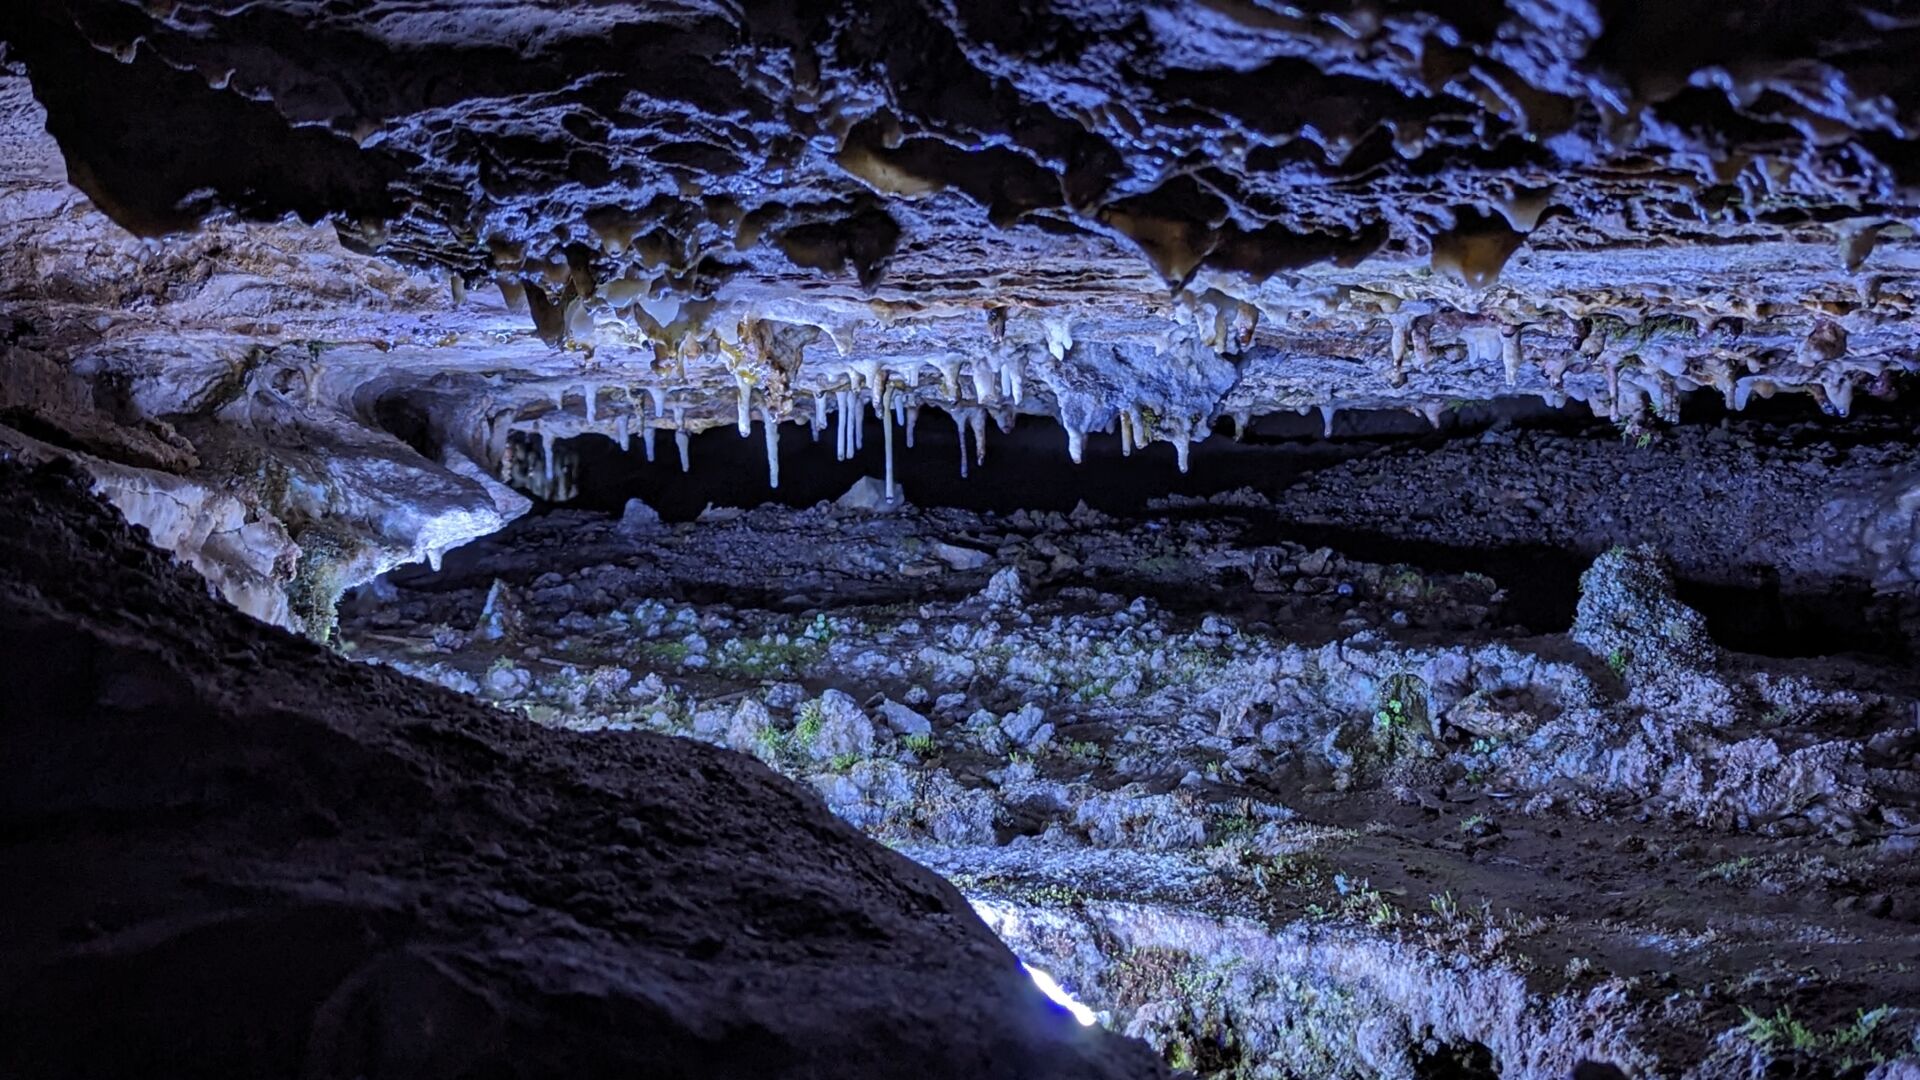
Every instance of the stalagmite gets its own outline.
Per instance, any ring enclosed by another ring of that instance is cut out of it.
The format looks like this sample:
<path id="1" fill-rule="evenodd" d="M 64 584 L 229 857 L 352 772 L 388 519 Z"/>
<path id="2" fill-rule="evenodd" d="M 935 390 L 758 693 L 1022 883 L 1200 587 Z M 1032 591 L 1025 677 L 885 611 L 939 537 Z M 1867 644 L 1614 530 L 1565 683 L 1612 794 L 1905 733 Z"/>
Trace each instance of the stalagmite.
<path id="1" fill-rule="evenodd" d="M 762 426 L 766 449 L 769 485 L 773 489 L 779 489 L 779 474 L 778 443 L 779 435 L 778 424 L 770 411 L 763 407 L 761 411 Z"/>
<path id="2" fill-rule="evenodd" d="M 881 415 L 884 453 L 885 496 L 888 503 L 895 502 L 894 460 L 892 439 L 893 421 L 893 390 L 883 382 L 876 389 L 879 399 L 877 406 Z"/>
<path id="3" fill-rule="evenodd" d="M 674 410 L 675 440 L 679 455 L 681 468 L 683 473 L 690 473 L 690 439 L 684 423 L 685 410 L 683 406 L 676 406 Z"/>

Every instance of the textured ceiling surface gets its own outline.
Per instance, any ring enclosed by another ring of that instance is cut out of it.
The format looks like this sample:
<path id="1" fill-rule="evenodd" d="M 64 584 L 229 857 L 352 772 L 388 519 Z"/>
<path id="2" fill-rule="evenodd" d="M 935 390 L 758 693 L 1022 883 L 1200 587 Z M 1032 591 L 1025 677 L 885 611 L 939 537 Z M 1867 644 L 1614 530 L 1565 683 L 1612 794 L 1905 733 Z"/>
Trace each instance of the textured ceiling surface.
<path id="1" fill-rule="evenodd" d="M 395 274 L 405 287 L 381 292 L 301 281 L 314 266 L 232 269 L 307 296 L 255 324 L 254 345 L 324 340 L 340 392 L 411 385 L 492 471 L 505 467 L 509 433 L 621 435 L 771 419 L 820 425 L 862 403 L 946 407 L 963 422 L 1041 412 L 1060 419 L 1074 454 L 1089 431 L 1183 447 L 1219 422 L 1273 411 L 1389 407 L 1435 415 L 1449 403 L 1519 393 L 1582 402 L 1636 434 L 1658 426 L 1687 391 L 1719 391 L 1734 406 L 1782 391 L 1808 393 L 1836 414 L 1916 363 L 1907 322 L 1920 289 L 1914 227 L 1920 11 L 1906 4 L 1532 2 L 1393 3 L 1115 2 L 648 3 L 615 1 L 61 0 L 0 17 L 9 60 L 45 111 L 9 110 L 51 133 L 69 179 L 106 217 L 89 249 L 152 252 L 123 234 L 305 236 L 298 221 L 334 227 L 364 274 Z"/>

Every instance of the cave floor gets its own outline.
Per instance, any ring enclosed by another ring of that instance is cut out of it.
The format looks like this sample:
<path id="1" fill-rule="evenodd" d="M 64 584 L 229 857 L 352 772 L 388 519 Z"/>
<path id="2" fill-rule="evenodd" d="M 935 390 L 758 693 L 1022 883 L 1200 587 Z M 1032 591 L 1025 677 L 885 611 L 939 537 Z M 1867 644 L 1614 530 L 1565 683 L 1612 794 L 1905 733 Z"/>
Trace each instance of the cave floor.
<path id="1" fill-rule="evenodd" d="M 551 511 L 450 555 L 442 571 L 403 570 L 349 598 L 342 613 L 344 648 L 564 728 L 675 732 L 733 747 L 809 784 L 845 819 L 950 878 L 1019 953 L 1179 1066 L 1214 1075 L 1558 1076 L 1587 1059 L 1643 1076 L 1858 1075 L 1915 1050 L 1920 1008 L 1920 678 L 1905 661 L 1862 653 L 1782 659 L 1720 651 L 1705 665 L 1662 659 L 1663 641 L 1600 655 L 1539 624 L 1541 582 L 1523 562 L 1484 573 L 1350 559 L 1338 550 L 1290 542 L 1267 509 L 1228 498 L 1125 520 L 1098 514 L 755 509 L 711 512 L 698 524 L 626 523 L 582 512 Z"/>

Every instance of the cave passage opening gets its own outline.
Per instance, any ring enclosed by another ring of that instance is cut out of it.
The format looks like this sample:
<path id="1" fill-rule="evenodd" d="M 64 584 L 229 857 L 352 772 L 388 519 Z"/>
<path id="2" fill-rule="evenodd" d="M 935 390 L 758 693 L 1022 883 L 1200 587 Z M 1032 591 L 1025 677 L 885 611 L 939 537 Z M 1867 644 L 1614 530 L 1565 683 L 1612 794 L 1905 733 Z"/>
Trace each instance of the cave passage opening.
<path id="1" fill-rule="evenodd" d="M 1617 426 L 1576 403 L 1558 409 L 1530 396 L 1461 405 L 1443 415 L 1439 427 L 1400 409 L 1337 412 L 1329 439 L 1321 416 L 1284 413 L 1252 418 L 1236 440 L 1231 421 L 1222 420 L 1212 437 L 1191 445 L 1188 471 L 1181 472 L 1173 446 L 1160 441 L 1124 454 L 1118 435 L 1088 433 L 1079 465 L 1067 460 L 1067 432 L 1049 417 L 1021 416 L 1010 433 L 989 425 L 984 462 L 971 459 L 977 444 L 943 413 L 925 409 L 916 425 L 913 448 L 895 430 L 894 469 L 900 492 L 910 504 L 993 514 L 1070 511 L 1079 504 L 1127 519 L 1169 513 L 1165 499 L 1189 501 L 1177 514 L 1238 514 L 1254 519 L 1248 540 L 1328 546 L 1355 558 L 1490 576 L 1507 590 L 1504 619 L 1538 633 L 1563 633 L 1572 621 L 1580 575 L 1596 553 L 1519 535 L 1491 544 L 1467 545 L 1425 538 L 1402 522 L 1329 523 L 1298 519 L 1289 512 L 1287 489 L 1319 471 L 1374 454 L 1434 450 L 1529 430 L 1620 444 Z M 669 522 L 693 520 L 709 507 L 808 506 L 836 499 L 863 478 L 883 476 L 885 434 L 879 420 L 867 414 L 861 449 L 837 461 L 829 432 L 815 440 L 803 425 L 783 425 L 777 442 L 779 486 L 770 485 L 763 420 L 744 438 L 731 427 L 709 429 L 687 439 L 691 469 L 682 471 L 673 442 L 660 439 L 650 462 L 637 438 L 626 451 L 611 438 L 591 434 L 556 444 L 569 487 L 567 507 L 615 515 L 637 497 Z M 1914 647 L 1904 628 L 1912 614 L 1857 582 L 1791 589 L 1772 573 L 1735 581 L 1680 578 L 1680 598 L 1704 614 L 1717 641 L 1737 651 L 1780 658 L 1854 653 L 1905 660 Z M 1810 398 L 1797 395 L 1755 401 L 1735 415 L 1716 393 L 1698 392 L 1683 397 L 1677 426 L 1711 430 L 1736 420 L 1756 424 L 1787 445 L 1877 438 L 1914 422 L 1912 402 L 1863 398 L 1849 422 L 1826 416 Z M 1193 504 L 1244 489 L 1271 501 L 1267 510 Z M 1499 498 L 1498 491 L 1446 493 L 1465 502 Z M 1172 606 L 1197 602 L 1177 595 L 1154 597 Z M 964 476 L 960 466 L 963 444 L 969 456 Z"/>

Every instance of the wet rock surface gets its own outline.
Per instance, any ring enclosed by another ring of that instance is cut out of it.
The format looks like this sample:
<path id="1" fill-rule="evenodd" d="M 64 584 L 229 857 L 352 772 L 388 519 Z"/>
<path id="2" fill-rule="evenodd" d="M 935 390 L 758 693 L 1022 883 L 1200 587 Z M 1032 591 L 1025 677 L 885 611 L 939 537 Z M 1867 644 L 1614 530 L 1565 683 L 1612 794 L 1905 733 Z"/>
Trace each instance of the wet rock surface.
<path id="1" fill-rule="evenodd" d="M 566 734 L 328 652 L 227 609 L 87 492 L 84 473 L 0 465 L 0 640 L 23 674 L 5 693 L 6 777 L 0 796 L 6 949 L 0 965 L 0 1071 L 9 1076 L 433 1076 L 1148 1077 L 1166 1075 L 1142 1046 L 1084 1028 L 1046 1001 L 949 884 L 837 822 L 815 798 L 742 756 L 655 734 Z"/>
<path id="2" fill-rule="evenodd" d="M 1920 838 L 1920 686 L 1910 668 L 1861 657 L 1761 659 L 1716 646 L 1654 553 L 1624 548 L 1602 554 L 1583 579 L 1576 620 L 1552 634 L 1513 624 L 1499 577 L 1369 562 L 1274 536 L 1265 505 L 1196 508 L 1127 520 L 1094 512 L 997 515 L 925 508 L 879 515 L 824 505 L 808 511 L 766 507 L 631 538 L 606 517 L 552 512 L 454 554 L 440 573 L 393 574 L 347 610 L 347 639 L 366 656 L 568 729 L 668 731 L 733 747 L 807 782 L 836 813 L 951 878 L 1023 958 L 1054 973 L 1114 1027 L 1149 1040 L 1174 1065 L 1217 1076 L 1487 1075 L 1564 1078 L 1580 1062 L 1614 1065 L 1633 1076 L 1718 1077 L 1774 1070 L 1864 1073 L 1913 1050 L 1920 919 L 1911 855 Z M 470 632 L 496 579 L 525 596 L 526 632 L 509 645 Z M 979 567 L 954 569 L 939 545 L 990 553 Z"/>

